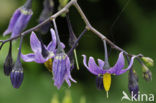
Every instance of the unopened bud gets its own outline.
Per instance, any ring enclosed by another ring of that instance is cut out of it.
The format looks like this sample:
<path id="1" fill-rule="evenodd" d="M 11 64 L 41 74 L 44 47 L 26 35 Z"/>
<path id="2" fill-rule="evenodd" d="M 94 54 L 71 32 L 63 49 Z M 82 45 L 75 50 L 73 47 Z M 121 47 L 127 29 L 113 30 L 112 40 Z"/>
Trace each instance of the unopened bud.
<path id="1" fill-rule="evenodd" d="M 154 60 L 152 58 L 146 57 L 142 57 L 142 59 L 146 64 L 148 66 L 154 66 Z"/>
<path id="2" fill-rule="evenodd" d="M 40 15 L 39 19 L 39 23 L 41 23 L 47 19 L 53 14 L 54 8 L 54 1 L 52 0 L 44 0 L 43 5 L 44 7 Z M 42 34 L 45 34 L 49 31 L 51 24 L 50 22 L 45 24 L 39 28 L 39 32 Z"/>
<path id="3" fill-rule="evenodd" d="M 23 81 L 24 76 L 23 71 L 23 70 L 22 66 L 20 62 L 16 62 L 16 64 L 14 66 L 12 71 L 11 72 L 10 76 L 11 82 L 14 88 L 19 88 L 21 85 Z"/>
<path id="4" fill-rule="evenodd" d="M 146 81 L 148 81 L 152 80 L 152 74 L 150 70 L 149 71 L 148 67 L 143 64 L 142 66 L 143 76 Z"/>
<path id="5" fill-rule="evenodd" d="M 69 0 L 59 0 L 60 5 L 62 8 L 67 4 Z"/>
<path id="6" fill-rule="evenodd" d="M 67 4 L 69 0 L 59 0 L 59 5 L 58 10 L 61 10 L 65 5 L 66 7 L 66 3 Z M 66 14 L 64 13 L 60 15 L 63 17 L 65 17 Z"/>
<path id="7" fill-rule="evenodd" d="M 8 76 L 9 76 L 11 71 L 12 71 L 13 66 L 12 53 L 12 43 L 10 41 L 10 44 L 9 51 L 4 64 L 4 74 Z"/>

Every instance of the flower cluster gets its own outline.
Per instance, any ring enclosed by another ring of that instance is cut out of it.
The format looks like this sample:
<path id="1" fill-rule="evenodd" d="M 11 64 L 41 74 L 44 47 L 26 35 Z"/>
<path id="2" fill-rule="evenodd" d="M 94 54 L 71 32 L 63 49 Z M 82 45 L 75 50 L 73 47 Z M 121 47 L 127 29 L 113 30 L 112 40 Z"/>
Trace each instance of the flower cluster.
<path id="1" fill-rule="evenodd" d="M 32 5 L 32 0 L 27 0 L 27 2 L 21 7 L 16 10 L 11 19 L 9 25 L 7 29 L 3 34 L 4 36 L 11 33 L 11 39 L 8 40 L 10 43 L 9 51 L 4 64 L 4 73 L 6 76 L 10 76 L 11 82 L 14 88 L 19 88 L 23 82 L 24 74 L 24 70 L 22 66 L 21 59 L 25 62 L 33 62 L 43 64 L 47 67 L 50 72 L 52 72 L 54 84 L 59 90 L 65 81 L 70 88 L 71 84 L 71 81 L 75 83 L 77 82 L 71 77 L 71 71 L 74 69 L 75 61 L 78 71 L 79 67 L 76 52 L 76 48 L 78 45 L 78 43 L 81 38 L 89 28 L 88 25 L 77 38 L 72 28 L 70 20 L 69 15 L 61 11 L 63 15 L 61 16 L 66 17 L 69 31 L 69 44 L 68 42 L 70 48 L 68 52 L 65 51 L 65 44 L 61 42 L 55 19 L 57 18 L 51 18 L 47 20 L 53 12 L 54 8 L 54 4 L 53 0 L 45 0 L 44 3 L 44 9 L 43 9 L 39 19 L 39 26 L 36 26 L 36 28 L 30 29 L 29 32 L 31 32 L 30 39 L 30 45 L 33 53 L 25 54 L 21 53 L 22 44 L 24 35 L 20 35 L 27 25 L 33 13 L 31 9 Z M 148 67 L 154 65 L 154 61 L 150 58 L 142 55 L 131 55 L 114 44 L 109 40 L 106 37 L 101 39 L 104 44 L 105 60 L 97 59 L 97 63 L 91 55 L 87 64 L 87 56 L 83 54 L 83 63 L 85 68 L 91 73 L 96 76 L 96 84 L 97 88 L 101 90 L 105 89 L 108 98 L 108 93 L 110 89 L 112 80 L 111 76 L 114 75 L 116 76 L 121 75 L 129 71 L 128 84 L 128 88 L 130 92 L 134 94 L 137 99 L 139 89 L 138 78 L 137 74 L 134 68 L 133 69 L 134 60 L 137 59 L 141 65 L 144 79 L 148 81 L 152 80 L 152 74 Z M 112 47 L 113 47 L 120 51 L 117 61 L 114 66 L 110 66 L 107 50 L 107 42 Z M 18 37 L 20 37 L 20 46 L 19 46 L 17 59 L 15 63 L 13 63 L 12 54 L 12 41 Z M 43 34 L 48 34 L 48 31 L 50 31 L 51 38 L 49 44 L 45 45 L 42 39 Z M 59 0 L 60 4 L 59 9 L 63 8 L 68 2 L 68 0 Z M 127 68 L 125 68 L 126 64 L 125 57 L 127 58 L 128 64 Z M 53 21 L 53 29 L 51 26 L 51 21 Z M 92 29 L 95 33 L 95 28 L 91 28 Z M 78 7 L 81 12 L 82 13 L 81 9 Z M 55 16 L 59 14 L 57 14 L 57 12 Z"/>

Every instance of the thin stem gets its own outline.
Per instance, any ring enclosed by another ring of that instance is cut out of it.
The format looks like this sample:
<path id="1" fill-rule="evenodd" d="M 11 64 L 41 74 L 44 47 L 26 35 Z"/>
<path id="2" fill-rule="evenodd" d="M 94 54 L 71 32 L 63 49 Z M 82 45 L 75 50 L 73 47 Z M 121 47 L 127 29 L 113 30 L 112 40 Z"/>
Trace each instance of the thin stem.
<path id="1" fill-rule="evenodd" d="M 21 36 L 20 42 L 19 49 L 17 57 L 17 61 L 15 61 L 19 63 L 20 61 L 21 54 L 21 50 L 23 39 L 25 37 Z"/>
<path id="2" fill-rule="evenodd" d="M 32 7 L 32 0 L 27 0 L 25 4 L 24 5 L 25 8 L 27 9 L 31 9 Z"/>
<path id="3" fill-rule="evenodd" d="M 53 22 L 56 34 L 57 42 L 58 46 L 59 47 L 57 48 L 62 50 L 63 49 L 61 45 L 61 43 L 58 32 L 57 26 L 54 18 L 53 21 Z"/>
<path id="4" fill-rule="evenodd" d="M 105 53 L 105 62 L 108 66 L 109 65 L 108 56 L 107 45 L 105 40 L 103 40 Z"/>
<path id="5" fill-rule="evenodd" d="M 73 29 L 69 18 L 69 14 L 67 12 L 66 17 L 66 18 L 69 30 L 70 38 L 76 40 L 76 37 L 73 31 Z"/>
<path id="6" fill-rule="evenodd" d="M 9 53 L 10 56 L 13 54 L 11 53 L 12 51 L 12 41 L 10 41 Z"/>
<path id="7" fill-rule="evenodd" d="M 69 50 L 68 55 L 69 56 L 70 56 L 75 48 L 76 48 L 77 44 L 83 35 L 86 33 L 87 29 L 85 28 L 81 33 L 76 41 L 73 45 L 71 49 Z"/>

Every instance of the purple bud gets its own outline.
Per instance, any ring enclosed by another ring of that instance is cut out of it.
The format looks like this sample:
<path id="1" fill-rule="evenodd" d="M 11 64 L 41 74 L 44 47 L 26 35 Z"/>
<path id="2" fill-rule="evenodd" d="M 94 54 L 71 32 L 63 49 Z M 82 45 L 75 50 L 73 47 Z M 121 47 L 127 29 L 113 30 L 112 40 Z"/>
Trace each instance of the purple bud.
<path id="1" fill-rule="evenodd" d="M 4 36 L 10 33 L 12 33 L 11 37 L 14 37 L 20 34 L 26 27 L 33 13 L 31 9 L 31 0 L 28 0 L 25 4 L 25 5 L 17 9 L 14 13 L 10 20 L 10 22 L 8 28 L 3 34 Z"/>
<path id="2" fill-rule="evenodd" d="M 11 82 L 14 88 L 19 88 L 21 85 L 24 77 L 23 70 L 22 66 L 20 62 L 17 62 L 14 66 L 12 71 L 11 72 L 10 76 Z"/>
<path id="3" fill-rule="evenodd" d="M 4 74 L 7 76 L 9 76 L 11 71 L 12 71 L 13 64 L 12 55 L 12 43 L 10 41 L 10 44 L 9 51 L 4 64 Z"/>
<path id="4" fill-rule="evenodd" d="M 23 7 L 20 9 L 21 13 L 21 14 L 17 19 L 16 23 L 14 25 L 11 37 L 14 37 L 20 34 L 26 27 L 33 13 L 31 9 L 27 9 Z"/>
<path id="5" fill-rule="evenodd" d="M 23 40 L 23 36 L 22 35 L 20 42 L 20 44 L 17 58 L 16 62 L 11 72 L 10 76 L 11 82 L 14 88 L 19 88 L 21 85 L 24 77 L 23 68 L 20 60 L 21 52 L 22 42 Z"/>
<path id="6" fill-rule="evenodd" d="M 74 32 L 70 21 L 69 14 L 66 14 L 66 18 L 68 26 L 69 34 L 69 38 L 68 43 L 69 41 L 69 46 L 72 48 L 74 44 L 77 40 L 77 39 Z M 73 69 L 75 64 L 74 56 L 74 52 L 73 50 L 69 56 L 71 63 L 72 67 L 71 65 L 71 69 Z"/>
<path id="7" fill-rule="evenodd" d="M 130 94 L 134 96 L 133 97 L 137 98 L 138 96 L 139 87 L 138 84 L 138 78 L 135 71 L 132 69 L 130 69 L 129 74 L 129 79 L 128 77 L 129 81 L 128 86 Z"/>
<path id="8" fill-rule="evenodd" d="M 44 0 L 43 5 L 44 7 L 40 15 L 39 22 L 40 23 L 47 19 L 48 18 L 53 14 L 54 5 L 54 1 L 52 0 Z M 40 27 L 39 32 L 42 34 L 46 34 L 49 30 L 51 23 L 49 22 Z"/>
<path id="9" fill-rule="evenodd" d="M 103 78 L 99 76 L 97 76 L 96 79 L 96 86 L 99 90 L 103 90 L 104 89 L 103 84 Z"/>

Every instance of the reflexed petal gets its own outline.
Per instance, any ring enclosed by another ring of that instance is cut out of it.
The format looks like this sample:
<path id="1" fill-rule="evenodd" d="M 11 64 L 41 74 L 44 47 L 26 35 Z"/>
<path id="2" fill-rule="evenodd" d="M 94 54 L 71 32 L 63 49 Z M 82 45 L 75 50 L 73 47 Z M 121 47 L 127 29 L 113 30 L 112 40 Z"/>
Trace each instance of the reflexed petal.
<path id="1" fill-rule="evenodd" d="M 104 63 L 104 61 L 100 59 L 98 59 L 98 62 L 100 69 L 103 69 Z"/>
<path id="2" fill-rule="evenodd" d="M 25 14 L 21 13 L 21 14 L 16 22 L 16 24 L 14 26 L 11 37 L 13 37 L 17 36 L 24 30 L 28 23 L 32 15 L 33 14 Z"/>
<path id="3" fill-rule="evenodd" d="M 31 53 L 26 55 L 21 54 L 21 58 L 26 62 L 31 62 L 35 60 L 35 55 Z"/>
<path id="4" fill-rule="evenodd" d="M 60 43 L 63 49 L 65 48 L 65 44 L 61 42 L 62 43 Z"/>
<path id="5" fill-rule="evenodd" d="M 31 47 L 34 52 L 41 52 L 41 44 L 36 35 L 34 32 L 32 32 L 30 37 L 30 41 Z"/>
<path id="6" fill-rule="evenodd" d="M 97 64 L 95 62 L 94 58 L 92 57 L 90 57 L 89 60 L 88 65 L 90 70 L 96 74 L 96 75 L 100 74 L 104 74 L 106 71 L 102 69 L 99 68 L 101 67 L 97 66 Z"/>
<path id="7" fill-rule="evenodd" d="M 76 83 L 76 81 L 71 77 L 70 68 L 71 68 L 70 63 L 71 65 L 68 55 L 66 58 L 66 66 L 67 72 L 65 76 L 65 79 L 69 87 L 71 86 L 71 84 L 70 80 Z"/>
<path id="8" fill-rule="evenodd" d="M 14 13 L 10 20 L 9 25 L 7 29 L 3 34 L 3 36 L 4 36 L 12 32 L 13 29 L 15 24 L 19 17 L 21 13 L 20 10 L 20 8 L 18 8 Z"/>
<path id="9" fill-rule="evenodd" d="M 101 70 L 99 68 L 96 64 L 92 56 L 91 58 L 90 56 L 89 60 L 88 65 L 87 67 L 86 60 L 86 55 L 82 55 L 83 57 L 83 62 L 85 66 L 88 70 L 88 72 L 89 70 L 92 74 L 97 75 L 102 73 L 103 70 Z M 101 71 L 102 72 L 101 73 L 99 72 Z"/>
<path id="10" fill-rule="evenodd" d="M 132 68 L 134 61 L 134 60 L 136 57 L 137 56 L 133 56 L 131 59 L 129 66 L 125 69 L 120 70 L 116 75 L 120 75 L 124 73 L 130 69 L 131 68 Z"/>
<path id="11" fill-rule="evenodd" d="M 118 72 L 119 72 L 124 68 L 125 62 L 123 53 L 122 51 L 119 55 L 118 59 L 116 63 L 113 67 L 108 70 L 108 73 L 113 74 L 118 74 Z"/>
<path id="12" fill-rule="evenodd" d="M 56 47 L 56 38 L 55 31 L 52 29 L 49 30 L 51 31 L 52 43 L 51 41 L 47 47 L 48 50 L 50 51 L 54 51 Z"/>

